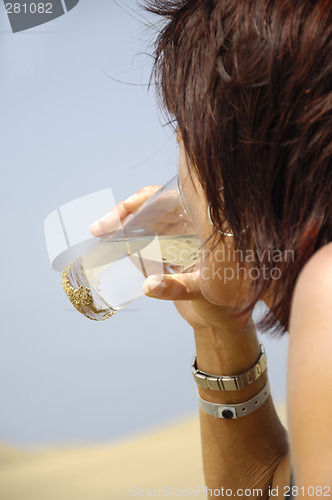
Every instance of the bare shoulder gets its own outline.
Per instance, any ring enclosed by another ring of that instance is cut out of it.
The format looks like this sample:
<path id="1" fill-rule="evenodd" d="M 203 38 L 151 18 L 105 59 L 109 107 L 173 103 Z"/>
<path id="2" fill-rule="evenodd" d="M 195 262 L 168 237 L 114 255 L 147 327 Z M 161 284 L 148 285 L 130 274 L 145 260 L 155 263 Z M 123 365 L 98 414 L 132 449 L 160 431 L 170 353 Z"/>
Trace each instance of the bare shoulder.
<path id="1" fill-rule="evenodd" d="M 324 263 L 327 264 L 329 261 L 332 265 L 332 242 L 331 242 L 319 249 L 311 258 L 306 265 L 304 269 L 307 268 Z"/>
<path id="2" fill-rule="evenodd" d="M 298 278 L 293 295 L 290 316 L 290 332 L 292 337 L 299 337 L 302 341 L 307 336 L 312 338 L 313 332 L 315 332 L 315 339 L 321 338 L 327 340 L 332 346 L 332 337 L 331 333 L 332 317 L 332 243 L 329 243 L 316 252 L 306 264 L 302 270 Z M 310 349 L 310 343 L 306 346 Z M 303 348 L 307 344 L 303 344 Z"/>
<path id="3" fill-rule="evenodd" d="M 329 300 L 330 306 L 332 302 L 332 242 L 331 242 L 318 250 L 305 265 L 300 274 L 297 281 L 294 293 L 293 302 L 300 301 L 304 307 L 306 302 L 325 299 Z"/>
<path id="4" fill-rule="evenodd" d="M 293 468 L 297 483 L 309 486 L 315 484 L 332 485 L 331 480 L 330 465 L 332 461 L 332 425 L 331 421 L 332 407 L 331 391 L 332 387 L 332 279 L 332 244 L 329 243 L 314 254 L 304 267 L 298 278 L 293 296 L 290 318 L 290 337 L 288 359 L 288 381 L 287 398 L 289 438 Z"/>

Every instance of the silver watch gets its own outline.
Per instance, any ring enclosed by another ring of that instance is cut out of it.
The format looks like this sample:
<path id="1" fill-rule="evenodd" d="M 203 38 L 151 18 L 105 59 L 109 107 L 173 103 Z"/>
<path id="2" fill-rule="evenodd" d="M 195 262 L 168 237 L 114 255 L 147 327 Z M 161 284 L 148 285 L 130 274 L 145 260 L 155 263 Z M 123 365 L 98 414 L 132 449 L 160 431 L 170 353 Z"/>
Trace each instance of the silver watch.
<path id="1" fill-rule="evenodd" d="M 267 361 L 265 351 L 263 345 L 260 344 L 261 353 L 259 358 L 253 366 L 246 371 L 241 373 L 242 374 L 228 376 L 208 374 L 197 369 L 197 363 L 196 354 L 194 357 L 191 365 L 194 378 L 196 382 L 200 387 L 217 391 L 234 391 L 239 390 L 249 385 L 260 377 L 265 370 L 267 365 Z"/>

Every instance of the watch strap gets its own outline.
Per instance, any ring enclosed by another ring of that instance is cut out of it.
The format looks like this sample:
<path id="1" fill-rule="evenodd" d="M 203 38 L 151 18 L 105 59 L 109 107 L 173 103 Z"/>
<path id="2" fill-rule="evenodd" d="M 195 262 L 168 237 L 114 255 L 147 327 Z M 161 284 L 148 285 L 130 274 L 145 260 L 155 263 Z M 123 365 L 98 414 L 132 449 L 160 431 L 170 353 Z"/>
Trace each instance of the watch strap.
<path id="1" fill-rule="evenodd" d="M 206 413 L 217 418 L 221 418 L 229 420 L 238 418 L 243 417 L 252 413 L 265 403 L 268 398 L 270 394 L 270 385 L 268 381 L 263 389 L 253 398 L 243 403 L 231 405 L 225 404 L 218 404 L 209 402 L 203 399 L 198 395 L 199 400 L 199 404 L 202 410 Z"/>

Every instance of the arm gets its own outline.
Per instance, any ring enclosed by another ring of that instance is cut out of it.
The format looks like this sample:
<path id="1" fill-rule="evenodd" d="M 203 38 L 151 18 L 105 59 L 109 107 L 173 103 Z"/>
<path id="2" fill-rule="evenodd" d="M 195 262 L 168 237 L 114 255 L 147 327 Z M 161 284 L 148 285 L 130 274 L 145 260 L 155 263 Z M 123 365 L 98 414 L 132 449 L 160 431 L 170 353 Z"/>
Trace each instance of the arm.
<path id="1" fill-rule="evenodd" d="M 217 419 L 200 410 L 201 433 L 204 471 L 207 487 L 212 489 L 230 488 L 235 496 L 238 489 L 262 489 L 262 498 L 268 498 L 268 487 L 272 485 L 274 473 L 287 452 L 287 439 L 285 430 L 280 422 L 270 397 L 258 410 L 248 416 L 234 420 Z M 202 371 L 214 374 L 236 374 L 246 370 L 258 359 L 260 350 L 255 328 L 251 318 L 243 328 L 236 324 L 225 326 L 220 329 L 195 329 L 198 368 Z M 246 401 L 257 395 L 267 381 L 266 371 L 260 378 L 249 386 L 238 391 L 226 392 L 213 391 L 199 388 L 199 394 L 203 399 L 216 403 L 238 403 Z M 287 482 L 289 473 L 286 469 L 281 480 Z M 258 492 L 252 492 L 252 498 L 261 498 Z"/>
<path id="2" fill-rule="evenodd" d="M 290 343 L 288 373 L 288 399 L 291 455 L 294 467 L 295 485 L 304 486 L 304 497 L 301 493 L 301 498 L 310 498 L 307 487 L 323 487 L 330 488 L 329 494 L 332 495 L 332 400 L 331 396 L 332 378 L 332 242 L 318 251 L 305 266 L 298 280 L 294 295 L 291 314 L 290 331 Z"/>
<path id="3" fill-rule="evenodd" d="M 204 471 L 207 485 L 211 489 L 231 488 L 235 496 L 238 489 L 256 489 L 252 498 L 267 498 L 274 474 L 278 472 L 274 479 L 273 486 L 287 484 L 289 473 L 284 457 L 287 452 L 287 444 L 286 433 L 276 414 L 271 397 L 256 412 L 243 418 L 230 421 L 217 419 L 200 411 Z M 194 329 L 195 335 L 198 368 L 206 373 L 229 375 L 241 373 L 254 364 L 259 357 L 260 349 L 255 328 L 251 318 L 244 325 L 229 316 L 230 307 L 216 306 L 203 298 L 198 281 L 198 271 L 187 274 L 163 277 L 163 288 L 155 287 L 151 290 L 146 279 L 147 289 L 146 294 L 166 300 L 174 300 L 178 310 Z M 203 399 L 216 403 L 242 403 L 257 395 L 266 383 L 267 377 L 266 371 L 259 379 L 240 391 L 226 392 L 210 391 L 199 388 L 200 395 Z M 150 188 L 143 188 L 137 192 L 136 197 L 119 204 L 117 208 L 121 218 L 136 209 L 148 197 Z M 108 231 L 112 222 L 111 212 L 108 218 L 104 218 L 93 227 L 91 232 L 96 235 Z M 257 493 L 257 489 L 262 489 L 262 494 Z M 242 497 L 250 498 L 247 494 Z"/>

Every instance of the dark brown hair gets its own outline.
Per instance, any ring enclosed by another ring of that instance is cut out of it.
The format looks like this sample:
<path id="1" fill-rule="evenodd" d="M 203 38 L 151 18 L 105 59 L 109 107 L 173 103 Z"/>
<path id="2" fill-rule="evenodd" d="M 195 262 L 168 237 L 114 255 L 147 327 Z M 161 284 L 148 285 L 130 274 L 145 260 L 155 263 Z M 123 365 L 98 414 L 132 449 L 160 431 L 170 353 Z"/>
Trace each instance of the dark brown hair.
<path id="1" fill-rule="evenodd" d="M 272 313 L 265 318 L 263 327 L 274 327 L 281 332 L 288 328 L 291 300 L 296 280 L 302 268 L 314 252 L 332 239 L 332 206 L 331 195 L 332 173 L 332 2 L 322 0 L 151 0 L 144 8 L 160 16 L 164 23 L 156 42 L 154 74 L 163 104 L 171 116 L 177 121 L 189 159 L 195 169 L 211 207 L 212 218 L 215 225 L 221 228 L 225 216 L 233 232 L 236 249 L 255 248 L 255 266 L 260 269 L 271 264 L 267 250 L 292 251 L 294 258 L 275 263 L 282 273 L 281 279 L 264 279 L 262 275 L 252 283 L 251 306 L 266 292 L 273 291 Z M 224 201 L 220 196 L 220 186 L 224 187 Z"/>

